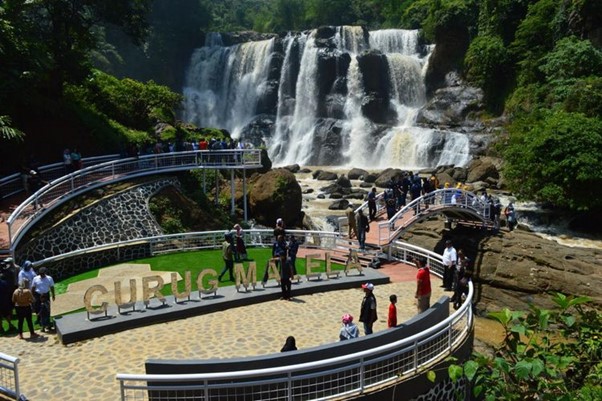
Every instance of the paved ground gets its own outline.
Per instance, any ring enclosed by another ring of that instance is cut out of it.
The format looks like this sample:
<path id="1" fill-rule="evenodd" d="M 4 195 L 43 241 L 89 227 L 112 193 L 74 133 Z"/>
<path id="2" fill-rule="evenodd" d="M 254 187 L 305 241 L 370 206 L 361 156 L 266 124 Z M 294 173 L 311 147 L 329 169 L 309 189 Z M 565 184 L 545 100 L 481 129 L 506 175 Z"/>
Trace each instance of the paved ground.
<path id="1" fill-rule="evenodd" d="M 65 346 L 58 342 L 55 335 L 47 334 L 36 340 L 19 340 L 15 337 L 0 337 L 0 351 L 21 358 L 19 370 L 23 392 L 31 400 L 113 400 L 119 398 L 119 386 L 114 376 L 118 373 L 144 373 L 144 363 L 147 358 L 172 359 L 185 359 L 219 357 L 225 358 L 258 355 L 278 352 L 287 336 L 294 335 L 300 348 L 312 347 L 337 340 L 341 316 L 345 313 L 350 313 L 357 319 L 360 305 L 363 295 L 360 289 L 329 292 L 297 297 L 294 302 L 274 301 L 146 327 Z M 416 311 L 413 295 L 415 291 L 415 269 L 399 264 L 385 266 L 381 271 L 390 276 L 393 283 L 376 287 L 379 319 L 375 326 L 375 331 L 386 329 L 386 322 L 389 294 L 398 294 L 398 320 L 402 322 L 413 316 Z M 433 299 L 438 299 L 443 293 L 439 287 L 437 279 L 433 277 Z"/>

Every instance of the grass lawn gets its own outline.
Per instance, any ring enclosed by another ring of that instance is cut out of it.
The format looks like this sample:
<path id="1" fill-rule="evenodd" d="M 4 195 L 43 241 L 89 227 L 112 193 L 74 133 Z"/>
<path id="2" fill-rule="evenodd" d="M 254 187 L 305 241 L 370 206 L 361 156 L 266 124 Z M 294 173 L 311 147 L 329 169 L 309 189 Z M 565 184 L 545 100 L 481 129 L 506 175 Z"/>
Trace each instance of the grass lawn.
<path id="1" fill-rule="evenodd" d="M 196 289 L 196 278 L 201 271 L 210 268 L 215 270 L 219 275 L 224 265 L 221 250 L 205 250 L 201 251 L 174 253 L 131 261 L 127 263 L 149 264 L 152 271 L 166 271 L 177 272 L 183 278 L 186 271 L 191 271 L 192 289 Z M 248 270 L 249 262 L 255 261 L 257 269 L 257 281 L 261 282 L 268 261 L 271 257 L 271 249 L 265 248 L 248 248 L 248 260 L 243 262 L 244 268 Z M 100 269 L 95 269 L 55 283 L 55 291 L 57 295 L 65 293 L 69 284 L 96 277 Z M 306 263 L 305 258 L 297 258 L 296 267 L 298 275 L 304 275 L 306 271 Z M 166 282 L 161 292 L 165 295 L 172 295 L 171 283 Z M 224 281 L 219 283 L 220 287 L 235 285 L 234 282 L 227 280 L 230 276 L 226 273 L 224 277 Z M 332 263 L 331 270 L 344 270 L 344 266 L 337 263 Z M 185 288 L 184 279 L 178 281 L 178 289 L 181 293 Z M 318 271 L 325 271 L 325 261 L 320 260 L 320 267 Z M 208 287 L 209 278 L 205 276 L 203 286 Z M 11 323 L 16 327 L 18 320 L 14 319 Z M 80 309 L 69 313 L 84 311 Z M 36 330 L 39 330 L 39 326 L 35 324 Z M 16 335 L 16 331 L 9 334 Z M 5 335 L 1 330 L 0 335 Z M 3 327 L 7 326 L 4 321 Z M 33 319 L 35 323 L 35 313 Z"/>

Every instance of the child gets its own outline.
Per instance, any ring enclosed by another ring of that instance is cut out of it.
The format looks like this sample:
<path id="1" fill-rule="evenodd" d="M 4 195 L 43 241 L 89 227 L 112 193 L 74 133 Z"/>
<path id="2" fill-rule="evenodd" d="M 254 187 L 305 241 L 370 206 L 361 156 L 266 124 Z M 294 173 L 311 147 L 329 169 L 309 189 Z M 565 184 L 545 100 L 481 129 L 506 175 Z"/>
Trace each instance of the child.
<path id="1" fill-rule="evenodd" d="M 41 294 L 40 298 L 39 321 L 41 327 L 41 331 L 44 332 L 50 331 L 50 301 L 47 293 L 45 294 Z"/>
<path id="2" fill-rule="evenodd" d="M 339 337 L 340 341 L 348 340 L 353 338 L 357 338 L 359 335 L 359 330 L 357 326 L 353 321 L 353 317 L 349 314 L 342 315 L 342 326 L 339 333 Z"/>
<path id="3" fill-rule="evenodd" d="M 396 307 L 397 299 L 396 295 L 392 294 L 389 298 L 391 303 L 390 303 L 389 307 L 388 320 L 388 326 L 389 328 L 396 327 L 397 323 L 397 312 Z"/>

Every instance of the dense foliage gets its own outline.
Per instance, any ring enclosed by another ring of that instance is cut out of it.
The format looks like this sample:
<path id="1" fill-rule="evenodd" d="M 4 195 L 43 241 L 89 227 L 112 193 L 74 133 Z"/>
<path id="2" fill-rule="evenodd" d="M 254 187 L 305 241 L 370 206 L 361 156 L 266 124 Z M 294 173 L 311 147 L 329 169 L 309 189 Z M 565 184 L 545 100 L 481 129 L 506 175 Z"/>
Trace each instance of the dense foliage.
<path id="1" fill-rule="evenodd" d="M 504 332 L 504 339 L 500 347 L 496 349 L 494 355 L 474 354 L 472 358 L 461 366 L 450 365 L 448 372 L 453 381 L 463 376 L 468 377 L 475 396 L 488 400 L 552 400 L 556 401 L 589 400 L 598 400 L 602 398 L 602 322 L 600 314 L 586 305 L 590 301 L 584 297 L 568 297 L 562 294 L 555 294 L 552 299 L 557 306 L 553 311 L 532 306 L 527 312 L 505 310 L 491 313 L 490 317 L 502 325 Z M 434 371 L 428 375 L 433 379 Z"/>
<path id="2" fill-rule="evenodd" d="M 47 125 L 60 127 L 64 135 L 78 137 L 85 131 L 106 146 L 116 146 L 125 138 L 140 143 L 152 139 L 151 125 L 158 121 L 174 125 L 178 102 L 176 95 L 150 81 L 147 86 L 130 80 L 153 81 L 179 91 L 183 84 L 185 70 L 192 49 L 201 46 L 207 31 L 254 30 L 268 32 L 311 29 L 321 25 L 365 25 L 370 29 L 393 28 L 423 28 L 426 38 L 441 48 L 449 68 L 457 68 L 467 81 L 483 89 L 489 114 L 506 114 L 508 123 L 507 137 L 500 138 L 498 150 L 506 160 L 505 181 L 518 196 L 572 209 L 597 209 L 602 195 L 602 179 L 584 165 L 599 163 L 600 118 L 602 114 L 602 45 L 600 30 L 602 23 L 602 2 L 595 0 L 228 0 L 216 2 L 204 0 L 141 0 L 122 2 L 53 0 L 7 0 L 0 4 L 0 121 L 2 140 L 21 138 L 32 133 L 45 134 Z M 175 128 L 166 133 L 165 138 L 190 137 L 191 133 Z M 93 72 L 92 66 L 126 80 L 116 80 Z M 122 100 L 135 100 L 125 105 Z"/>

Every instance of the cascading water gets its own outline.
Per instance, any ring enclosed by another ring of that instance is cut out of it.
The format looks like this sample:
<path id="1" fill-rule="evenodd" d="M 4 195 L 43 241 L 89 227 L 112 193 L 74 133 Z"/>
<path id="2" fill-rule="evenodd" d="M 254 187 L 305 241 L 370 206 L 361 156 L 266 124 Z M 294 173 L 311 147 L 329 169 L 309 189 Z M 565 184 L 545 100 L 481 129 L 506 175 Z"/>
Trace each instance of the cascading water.
<path id="1" fill-rule="evenodd" d="M 192 57 L 184 91 L 184 120 L 203 127 L 215 127 L 229 129 L 235 138 L 239 137 L 242 130 L 252 119 L 256 112 L 257 103 L 265 89 L 269 68 L 270 58 L 274 45 L 274 39 L 255 42 L 250 42 L 228 47 L 223 47 L 217 34 L 207 36 L 206 46 L 195 51 Z"/>
<path id="2" fill-rule="evenodd" d="M 424 77 L 431 49 L 421 43 L 419 30 L 384 30 L 369 32 L 360 27 L 343 26 L 316 30 L 301 34 L 289 34 L 285 37 L 224 47 L 218 35 L 208 35 L 206 46 L 193 53 L 186 81 L 184 119 L 199 126 L 224 128 L 246 141 L 264 141 L 274 164 L 334 164 L 358 167 L 390 167 L 411 168 L 432 167 L 445 164 L 464 165 L 469 161 L 469 138 L 464 134 L 426 128 L 416 127 L 416 115 L 426 103 Z M 270 86 L 276 88 L 271 102 L 265 99 Z M 280 61 L 276 68 L 271 61 L 275 54 Z M 273 108 L 266 112 L 264 104 L 273 104 Z"/>

